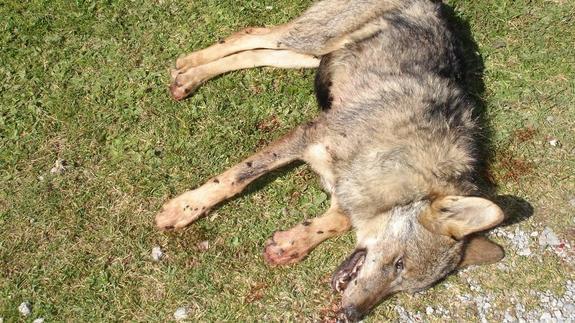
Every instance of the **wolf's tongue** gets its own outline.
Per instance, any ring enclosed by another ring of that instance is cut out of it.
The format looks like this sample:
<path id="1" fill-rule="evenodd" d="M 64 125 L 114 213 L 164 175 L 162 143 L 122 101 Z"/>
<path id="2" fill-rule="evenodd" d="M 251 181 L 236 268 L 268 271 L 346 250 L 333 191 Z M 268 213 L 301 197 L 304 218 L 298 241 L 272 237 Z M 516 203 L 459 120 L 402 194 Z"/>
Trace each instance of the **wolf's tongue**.
<path id="1" fill-rule="evenodd" d="M 360 249 L 355 251 L 339 266 L 332 276 L 331 284 L 333 289 L 338 292 L 343 292 L 347 286 L 349 282 L 355 278 L 361 267 L 365 258 L 366 253 L 366 249 Z"/>

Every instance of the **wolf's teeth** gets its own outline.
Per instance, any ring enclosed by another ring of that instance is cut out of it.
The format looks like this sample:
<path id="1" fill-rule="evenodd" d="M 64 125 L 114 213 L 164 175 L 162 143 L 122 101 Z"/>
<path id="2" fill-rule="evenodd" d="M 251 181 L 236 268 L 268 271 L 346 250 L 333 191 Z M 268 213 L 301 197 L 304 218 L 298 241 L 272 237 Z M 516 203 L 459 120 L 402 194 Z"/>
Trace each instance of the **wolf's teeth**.
<path id="1" fill-rule="evenodd" d="M 337 281 L 336 285 L 336 289 L 338 292 L 342 292 L 341 283 L 341 281 Z"/>

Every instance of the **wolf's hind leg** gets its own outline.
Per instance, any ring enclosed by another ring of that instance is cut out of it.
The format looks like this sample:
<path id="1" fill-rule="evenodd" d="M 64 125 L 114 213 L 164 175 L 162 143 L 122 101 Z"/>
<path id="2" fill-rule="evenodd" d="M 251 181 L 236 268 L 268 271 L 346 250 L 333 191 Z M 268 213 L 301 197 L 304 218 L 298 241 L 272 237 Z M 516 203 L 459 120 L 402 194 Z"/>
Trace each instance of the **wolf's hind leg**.
<path id="1" fill-rule="evenodd" d="M 310 220 L 305 221 L 299 224 L 287 231 L 279 231 L 274 233 L 272 237 L 266 242 L 266 246 L 264 250 L 264 258 L 269 264 L 276 265 L 284 265 L 298 262 L 305 258 L 315 247 L 325 240 L 343 233 L 347 231 L 352 227 L 349 219 L 340 209 L 334 199 L 332 199 L 332 204 L 329 209 L 323 216 Z"/>
<path id="2" fill-rule="evenodd" d="M 308 142 L 314 139 L 321 127 L 319 124 L 311 122 L 297 128 L 290 133 L 269 146 L 219 175 L 211 179 L 197 189 L 186 192 L 167 202 L 156 216 L 156 226 L 161 229 L 181 228 L 191 223 L 207 212 L 215 205 L 238 194 L 250 183 L 267 172 L 287 164 L 300 157 Z"/>
<path id="3" fill-rule="evenodd" d="M 403 4 L 405 0 L 378 0 L 360 1 L 338 0 L 325 0 L 317 2 L 299 17 L 286 24 L 269 28 L 247 28 L 209 47 L 192 53 L 176 61 L 176 69 L 183 69 L 203 65 L 229 55 L 243 51 L 258 49 L 286 49 L 306 54 L 320 56 L 341 48 L 356 36 L 351 35 L 363 29 L 361 39 L 377 31 L 365 24 L 387 11 L 395 9 Z"/>
<path id="4" fill-rule="evenodd" d="M 249 50 L 257 48 L 263 48 L 261 44 L 261 37 L 257 37 L 268 34 L 273 30 L 269 28 L 250 27 L 242 30 L 231 35 L 225 39 L 206 48 L 191 53 L 176 60 L 176 69 L 181 69 L 193 67 L 205 64 L 237 52 L 245 50 Z"/>
<path id="5" fill-rule="evenodd" d="M 283 68 L 314 68 L 319 66 L 320 59 L 310 55 L 302 54 L 287 50 L 250 50 L 231 55 L 200 66 L 186 68 L 173 71 L 172 76 L 173 81 L 170 87 L 170 91 L 174 99 L 179 100 L 187 96 L 191 93 L 200 85 L 204 82 L 218 75 L 236 70 L 264 66 Z"/>

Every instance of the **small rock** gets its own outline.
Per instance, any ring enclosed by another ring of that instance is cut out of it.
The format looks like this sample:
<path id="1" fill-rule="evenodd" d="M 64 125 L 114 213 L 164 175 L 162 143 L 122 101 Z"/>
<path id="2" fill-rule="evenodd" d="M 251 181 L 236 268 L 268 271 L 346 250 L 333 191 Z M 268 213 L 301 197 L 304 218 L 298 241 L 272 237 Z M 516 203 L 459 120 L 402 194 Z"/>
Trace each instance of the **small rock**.
<path id="1" fill-rule="evenodd" d="M 430 306 L 427 306 L 426 309 L 426 314 L 428 315 L 432 315 L 434 313 L 434 309 Z"/>
<path id="2" fill-rule="evenodd" d="M 156 246 L 152 248 L 152 250 L 151 255 L 153 260 L 157 262 L 161 260 L 163 258 L 164 254 L 160 247 L 158 246 Z"/>
<path id="3" fill-rule="evenodd" d="M 64 173 L 69 167 L 67 164 L 66 160 L 61 159 L 57 159 L 55 162 L 54 166 L 55 167 L 51 168 L 50 173 L 56 175 L 60 175 Z"/>
<path id="4" fill-rule="evenodd" d="M 558 145 L 559 141 L 556 139 L 551 139 L 550 141 L 549 139 L 549 144 L 554 147 L 556 147 Z"/>
<path id="5" fill-rule="evenodd" d="M 575 196 L 574 196 L 569 199 L 569 203 L 571 207 L 575 207 Z"/>
<path id="6" fill-rule="evenodd" d="M 505 48 L 507 45 L 505 41 L 503 40 L 498 40 L 494 42 L 493 47 L 496 49 Z"/>
<path id="7" fill-rule="evenodd" d="M 197 248 L 201 251 L 207 251 L 209 248 L 209 241 L 205 240 L 206 241 L 202 241 L 197 244 Z"/>
<path id="8" fill-rule="evenodd" d="M 519 303 L 517 305 L 516 303 L 515 309 L 516 313 L 521 313 L 525 312 L 525 306 L 523 304 Z"/>
<path id="9" fill-rule="evenodd" d="M 560 244 L 561 243 L 559 239 L 555 233 L 549 227 L 545 227 L 541 234 L 539 238 L 539 245 L 543 247 L 550 246 L 556 246 Z"/>
<path id="10" fill-rule="evenodd" d="M 529 239 L 527 234 L 523 231 L 517 228 L 512 238 L 511 237 L 511 241 L 517 251 L 517 254 L 521 256 L 530 256 L 532 253 L 529 247 Z"/>
<path id="11" fill-rule="evenodd" d="M 18 310 L 23 316 L 28 316 L 31 312 L 31 308 L 29 303 L 27 302 L 23 302 L 19 305 Z"/>
<path id="12" fill-rule="evenodd" d="M 273 10 L 273 6 L 266 6 L 265 9 L 268 10 Z"/>
<path id="13" fill-rule="evenodd" d="M 557 320 L 562 320 L 563 318 L 562 312 L 559 310 L 555 310 L 553 313 L 553 314 Z"/>
<path id="14" fill-rule="evenodd" d="M 516 320 L 516 318 L 512 315 L 511 315 L 509 311 L 510 310 L 506 311 L 504 315 L 504 320 L 502 321 L 507 322 L 515 322 Z"/>
<path id="15" fill-rule="evenodd" d="M 568 316 L 575 315 L 575 305 L 571 303 L 567 303 L 569 304 L 565 304 L 562 308 L 562 312 L 566 315 Z"/>
<path id="16" fill-rule="evenodd" d="M 526 248 L 519 250 L 517 254 L 521 256 L 525 256 L 526 257 L 531 256 L 532 253 L 530 249 L 529 248 Z"/>
<path id="17" fill-rule="evenodd" d="M 42 182 L 43 180 L 44 182 L 44 176 L 40 175 L 37 177 L 38 181 Z"/>
<path id="18" fill-rule="evenodd" d="M 188 313 L 186 308 L 184 307 L 180 307 L 175 311 L 173 315 L 175 320 L 178 321 L 184 320 L 188 318 Z"/>
<path id="19" fill-rule="evenodd" d="M 543 322 L 551 322 L 552 318 L 551 314 L 547 312 L 544 312 L 540 317 L 540 321 Z"/>
<path id="20" fill-rule="evenodd" d="M 33 323 L 44 323 L 44 318 L 38 318 L 34 320 L 33 319 Z"/>
<path id="21" fill-rule="evenodd" d="M 501 271 L 505 272 L 509 272 L 509 270 L 508 266 L 503 263 L 499 262 L 501 263 L 498 263 L 496 267 Z"/>

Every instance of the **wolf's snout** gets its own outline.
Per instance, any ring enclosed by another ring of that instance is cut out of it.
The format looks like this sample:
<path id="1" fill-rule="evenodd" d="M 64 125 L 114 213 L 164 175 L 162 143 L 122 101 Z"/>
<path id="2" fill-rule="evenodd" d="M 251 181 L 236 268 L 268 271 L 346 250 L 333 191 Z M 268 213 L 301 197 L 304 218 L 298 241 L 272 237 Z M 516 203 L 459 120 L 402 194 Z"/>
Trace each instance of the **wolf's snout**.
<path id="1" fill-rule="evenodd" d="M 337 269 L 332 276 L 331 284 L 333 289 L 338 292 L 341 293 L 346 289 L 348 284 L 357 277 L 357 275 L 361 268 L 365 259 L 366 253 L 367 253 L 365 249 L 360 249 L 353 252 Z"/>
<path id="2" fill-rule="evenodd" d="M 346 321 L 349 322 L 357 322 L 361 320 L 363 316 L 363 315 L 358 309 L 353 306 L 348 306 L 343 309 L 343 312 L 345 316 Z"/>

